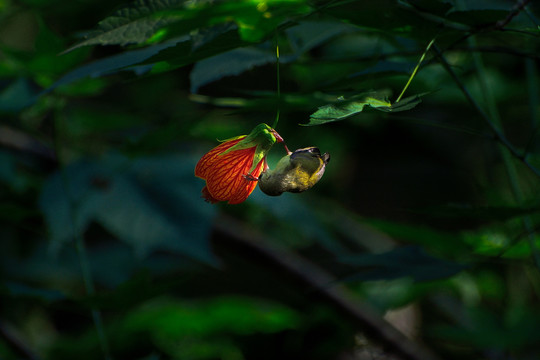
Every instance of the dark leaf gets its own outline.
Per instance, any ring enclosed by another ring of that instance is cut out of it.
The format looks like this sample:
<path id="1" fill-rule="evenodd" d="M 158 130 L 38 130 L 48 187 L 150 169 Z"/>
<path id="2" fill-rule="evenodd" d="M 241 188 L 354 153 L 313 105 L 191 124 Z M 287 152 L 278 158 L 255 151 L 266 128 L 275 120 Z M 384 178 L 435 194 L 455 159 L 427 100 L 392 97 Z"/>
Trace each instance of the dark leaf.
<path id="1" fill-rule="evenodd" d="M 340 258 L 341 262 L 360 268 L 366 268 L 365 269 L 347 278 L 351 280 L 390 280 L 403 277 L 409 277 L 417 281 L 428 281 L 446 278 L 456 274 L 464 269 L 462 265 L 433 257 L 417 246 L 407 246 L 395 249 L 385 253 L 377 254 L 369 254 L 353 255 Z"/>
<path id="2" fill-rule="evenodd" d="M 215 210 L 200 199 L 200 185 L 193 176 L 194 160 L 181 157 L 155 158 L 142 158 L 131 161 L 117 157 L 110 157 L 103 163 L 81 162 L 73 164 L 60 173 L 53 175 L 46 184 L 41 195 L 40 204 L 50 230 L 53 249 L 58 249 L 66 242 L 74 239 L 78 233 L 83 233 L 92 221 L 98 222 L 121 240 L 131 245 L 136 253 L 142 257 L 154 250 L 161 249 L 177 252 L 210 263 L 214 261 L 208 245 L 209 223 Z"/>

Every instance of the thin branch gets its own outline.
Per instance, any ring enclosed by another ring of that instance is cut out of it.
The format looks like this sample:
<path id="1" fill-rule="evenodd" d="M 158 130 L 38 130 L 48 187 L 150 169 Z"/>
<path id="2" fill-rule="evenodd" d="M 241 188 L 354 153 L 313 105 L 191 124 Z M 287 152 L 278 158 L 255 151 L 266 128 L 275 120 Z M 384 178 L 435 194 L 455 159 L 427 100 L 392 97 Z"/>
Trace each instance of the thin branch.
<path id="1" fill-rule="evenodd" d="M 397 6 L 405 10 L 413 12 L 419 16 L 427 20 L 435 23 L 445 28 L 450 28 L 455 30 L 468 32 L 474 30 L 469 26 L 461 23 L 450 21 L 443 17 L 438 16 L 428 12 L 423 11 L 408 3 L 404 1 L 398 1 Z"/>
<path id="2" fill-rule="evenodd" d="M 353 296 L 344 286 L 340 284 L 330 275 L 305 259 L 271 245 L 272 241 L 259 233 L 247 228 L 237 220 L 227 216 L 222 216 L 215 224 L 215 231 L 220 234 L 220 243 L 227 242 L 232 245 L 246 249 L 257 257 L 257 261 L 267 261 L 296 280 L 312 289 L 326 301 L 340 311 L 357 324 L 359 330 L 371 339 L 377 341 L 389 351 L 406 360 L 438 360 L 437 356 L 418 344 L 409 339 L 358 299 L 353 300 Z"/>
<path id="3" fill-rule="evenodd" d="M 528 162 L 525 155 L 519 152 L 497 127 L 491 119 L 480 106 L 472 96 L 463 83 L 448 63 L 436 44 L 432 48 L 441 64 L 449 74 L 470 103 L 481 116 L 490 129 L 493 134 L 495 139 L 505 147 L 515 158 L 519 160 L 537 176 L 540 177 L 540 170 Z"/>
<path id="4" fill-rule="evenodd" d="M 519 0 L 514 6 L 513 8 L 506 18 L 499 21 L 495 24 L 495 28 L 498 29 L 502 29 L 516 16 L 525 8 L 530 1 L 531 0 Z"/>

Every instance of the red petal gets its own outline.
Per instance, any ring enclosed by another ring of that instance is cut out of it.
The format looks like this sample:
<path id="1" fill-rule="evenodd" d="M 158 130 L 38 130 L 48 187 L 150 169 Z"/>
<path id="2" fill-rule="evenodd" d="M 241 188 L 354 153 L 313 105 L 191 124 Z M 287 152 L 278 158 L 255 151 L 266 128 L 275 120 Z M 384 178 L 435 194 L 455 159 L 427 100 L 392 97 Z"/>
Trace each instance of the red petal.
<path id="1" fill-rule="evenodd" d="M 211 150 L 202 157 L 197 164 L 195 170 L 195 176 L 205 179 L 207 178 L 208 172 L 209 170 L 219 158 L 218 156 L 231 147 L 235 145 L 245 137 L 244 135 L 243 137 L 228 141 L 226 141 Z"/>
<path id="2" fill-rule="evenodd" d="M 231 196 L 229 200 L 229 204 L 237 204 L 242 202 L 246 200 L 253 191 L 257 185 L 257 181 L 250 180 L 246 179 L 242 176 L 241 180 L 238 184 L 236 188 L 236 192 Z M 264 157 L 252 172 L 251 174 L 255 177 L 259 177 L 266 165 L 266 161 Z"/>
<path id="3" fill-rule="evenodd" d="M 243 176 L 247 174 L 251 168 L 255 151 L 255 147 L 236 151 L 233 151 L 218 157 L 218 160 L 213 163 L 212 167 L 208 168 L 206 175 L 207 185 L 208 190 L 213 197 L 221 201 L 225 201 L 230 200 L 247 181 Z"/>

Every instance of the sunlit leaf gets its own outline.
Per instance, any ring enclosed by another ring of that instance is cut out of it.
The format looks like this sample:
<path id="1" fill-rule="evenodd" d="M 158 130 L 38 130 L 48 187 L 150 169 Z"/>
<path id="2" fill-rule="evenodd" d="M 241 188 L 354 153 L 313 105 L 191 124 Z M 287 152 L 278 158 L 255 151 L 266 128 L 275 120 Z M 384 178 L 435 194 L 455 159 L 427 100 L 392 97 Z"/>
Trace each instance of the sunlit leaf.
<path id="1" fill-rule="evenodd" d="M 66 52 L 83 46 L 96 45 L 116 45 L 139 44 L 144 42 L 154 35 L 157 30 L 174 21 L 180 20 L 180 17 L 170 16 L 163 16 L 158 13 L 168 9 L 177 9 L 185 2 L 178 0 L 138 0 L 129 6 L 119 10 L 114 14 L 99 23 L 99 28 L 87 35 L 87 39 L 69 48 Z"/>
<path id="2" fill-rule="evenodd" d="M 375 109 L 385 112 L 397 112 L 409 110 L 417 106 L 421 101 L 421 97 L 428 93 L 424 93 L 412 96 L 402 99 L 398 102 L 393 103 L 390 107 L 379 107 Z"/>
<path id="3" fill-rule="evenodd" d="M 346 100 L 342 97 L 338 98 L 338 102 L 320 107 L 317 111 L 310 116 L 310 122 L 304 125 L 310 126 L 313 125 L 320 125 L 325 123 L 343 120 L 350 117 L 358 114 L 363 111 L 366 106 L 384 112 L 397 112 L 409 110 L 418 105 L 421 101 L 421 96 L 425 95 L 426 93 L 408 97 L 392 104 L 387 99 L 384 93 L 380 92 L 369 92 L 371 93 L 362 94 Z"/>
<path id="4" fill-rule="evenodd" d="M 338 102 L 320 107 L 317 111 L 310 116 L 310 121 L 307 125 L 317 125 L 342 120 L 355 115 L 363 111 L 366 106 L 374 108 L 390 108 L 392 105 L 386 98 L 379 93 L 373 92 L 362 94 L 346 100 L 342 97 L 338 98 Z"/>

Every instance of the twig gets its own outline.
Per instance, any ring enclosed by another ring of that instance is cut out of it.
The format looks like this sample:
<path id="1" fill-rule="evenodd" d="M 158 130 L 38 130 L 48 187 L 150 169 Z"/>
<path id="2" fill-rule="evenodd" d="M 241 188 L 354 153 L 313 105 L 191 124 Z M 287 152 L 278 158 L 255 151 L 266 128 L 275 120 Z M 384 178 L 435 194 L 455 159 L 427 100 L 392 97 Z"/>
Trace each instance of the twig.
<path id="1" fill-rule="evenodd" d="M 398 1 L 397 6 L 403 9 L 411 11 L 423 18 L 427 20 L 435 23 L 443 27 L 466 32 L 472 31 L 474 29 L 467 25 L 460 23 L 451 21 L 437 15 L 427 12 L 423 11 L 408 3 L 404 1 Z"/>
<path id="2" fill-rule="evenodd" d="M 518 0 L 511 11 L 506 18 L 499 21 L 495 24 L 495 29 L 502 29 L 516 16 L 525 8 L 530 1 L 531 0 Z"/>
<path id="3" fill-rule="evenodd" d="M 537 176 L 540 177 L 540 170 L 528 162 L 525 155 L 521 153 L 517 150 L 497 127 L 490 118 L 479 105 L 472 96 L 454 71 L 445 59 L 437 45 L 434 45 L 432 48 L 441 64 L 449 74 L 465 96 L 469 102 L 481 116 L 492 132 L 496 140 L 502 144 L 512 155 L 519 160 Z"/>
<path id="4" fill-rule="evenodd" d="M 484 99 L 490 114 L 490 119 L 495 126 L 500 129 L 502 135 L 503 134 L 501 118 L 497 108 L 496 101 L 491 89 L 486 81 L 485 67 L 480 53 L 474 51 L 473 56 L 473 61 L 476 71 Z M 501 150 L 501 154 L 508 178 L 511 190 L 516 201 L 521 205 L 524 201 L 524 195 L 520 185 L 518 176 L 515 165 L 509 153 Z M 535 244 L 535 234 L 533 224 L 530 216 L 524 215 L 521 219 L 525 230 L 527 231 L 527 237 L 535 265 L 540 271 L 540 254 Z M 476 46 L 475 38 L 469 38 L 470 45 Z M 527 153 L 526 149 L 522 156 L 526 157 Z"/>
<path id="5" fill-rule="evenodd" d="M 437 356 L 409 339 L 364 304 L 357 299 L 353 300 L 352 294 L 342 285 L 338 284 L 334 278 L 313 264 L 302 258 L 271 245 L 271 241 L 259 233 L 246 228 L 243 224 L 236 220 L 227 216 L 222 216 L 215 224 L 215 231 L 221 235 L 220 242 L 226 241 L 233 245 L 242 247 L 253 253 L 262 260 L 268 261 L 295 279 L 315 290 L 320 296 L 337 309 L 346 314 L 346 316 L 357 324 L 359 330 L 363 332 L 366 336 L 378 342 L 388 350 L 405 360 L 438 360 Z"/>

